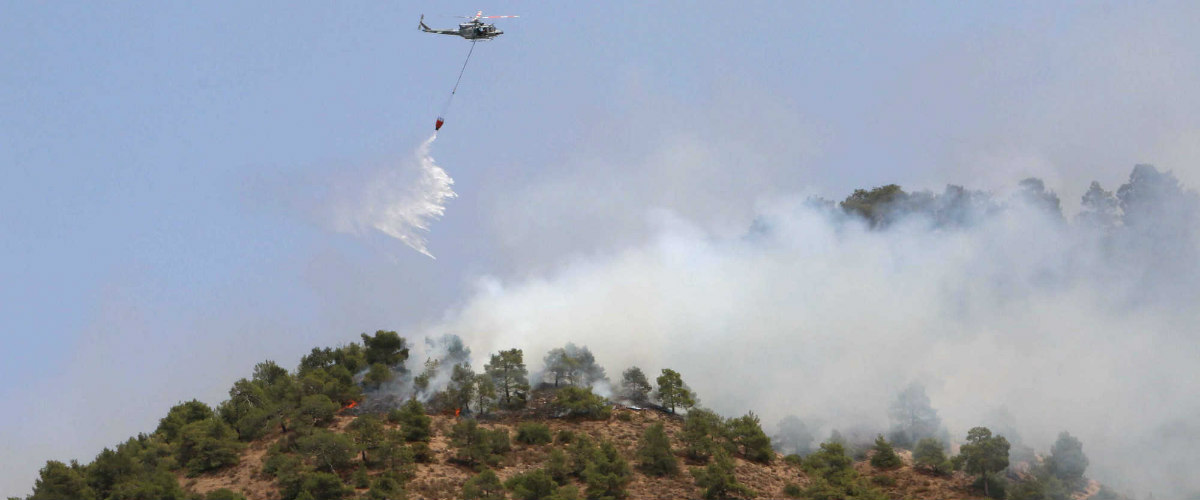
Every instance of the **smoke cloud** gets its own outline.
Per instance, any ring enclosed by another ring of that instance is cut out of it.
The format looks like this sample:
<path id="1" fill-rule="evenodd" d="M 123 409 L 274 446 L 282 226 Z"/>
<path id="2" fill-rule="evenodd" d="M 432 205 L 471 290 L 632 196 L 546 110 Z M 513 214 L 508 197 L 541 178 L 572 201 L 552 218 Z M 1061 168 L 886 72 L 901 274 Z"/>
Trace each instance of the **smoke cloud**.
<path id="1" fill-rule="evenodd" d="M 416 163 L 381 172 L 371 179 L 354 196 L 344 198 L 336 209 L 337 227 L 340 231 L 361 234 L 370 229 L 374 229 L 400 241 L 424 255 L 435 258 L 427 248 L 424 233 L 429 231 L 430 225 L 444 214 L 446 201 L 457 196 L 452 189 L 454 181 L 445 171 L 435 163 L 431 155 L 431 146 L 438 136 L 434 133 L 415 152 Z"/>
<path id="2" fill-rule="evenodd" d="M 950 186 L 941 194 L 921 193 L 874 207 L 879 218 L 849 216 L 829 202 L 783 198 L 762 204 L 754 226 L 738 237 L 721 236 L 666 212 L 657 212 L 654 236 L 647 243 L 573 261 L 538 277 L 509 281 L 480 279 L 474 296 L 425 334 L 457 333 L 479 353 L 522 347 L 533 372 L 545 352 L 571 341 L 592 347 L 598 363 L 615 371 L 637 364 L 653 379 L 662 367 L 676 369 L 709 407 L 728 415 L 753 410 L 768 424 L 798 414 L 820 440 L 834 430 L 887 429 L 888 406 L 909 383 L 922 383 L 950 434 L 961 440 L 970 427 L 989 424 L 1000 413 L 1022 442 L 1044 453 L 1062 429 L 1080 437 L 1093 464 L 1089 475 L 1136 494 L 1200 491 L 1200 480 L 1187 473 L 1186 451 L 1200 448 L 1200 434 L 1192 423 L 1200 414 L 1197 365 L 1200 286 L 1200 217 L 1195 194 L 1180 188 L 1174 177 L 1140 165 L 1119 190 L 1093 192 L 1076 217 L 1064 218 L 1057 196 L 1038 180 L 1025 180 L 1009 195 L 974 192 Z"/>

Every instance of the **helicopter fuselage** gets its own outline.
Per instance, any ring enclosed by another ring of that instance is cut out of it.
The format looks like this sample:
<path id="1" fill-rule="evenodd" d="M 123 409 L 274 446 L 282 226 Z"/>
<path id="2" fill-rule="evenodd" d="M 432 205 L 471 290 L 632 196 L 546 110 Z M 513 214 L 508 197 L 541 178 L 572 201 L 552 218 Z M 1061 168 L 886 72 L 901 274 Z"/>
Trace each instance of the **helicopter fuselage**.
<path id="1" fill-rule="evenodd" d="M 432 29 L 422 23 L 419 25 L 422 31 L 433 33 L 460 36 L 469 40 L 488 40 L 503 34 L 503 31 L 499 30 L 493 24 L 489 24 L 477 21 L 470 21 L 459 25 L 458 29 Z"/>

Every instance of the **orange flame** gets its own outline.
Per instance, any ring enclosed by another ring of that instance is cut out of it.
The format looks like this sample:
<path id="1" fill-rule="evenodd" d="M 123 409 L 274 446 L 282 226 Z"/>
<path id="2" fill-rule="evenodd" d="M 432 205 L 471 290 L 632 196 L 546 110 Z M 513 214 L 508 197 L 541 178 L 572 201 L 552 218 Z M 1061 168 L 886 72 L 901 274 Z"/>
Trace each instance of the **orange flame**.
<path id="1" fill-rule="evenodd" d="M 459 417 L 461 412 L 461 408 L 456 408 L 455 411 L 455 417 Z"/>
<path id="2" fill-rule="evenodd" d="M 344 406 L 343 410 L 344 409 L 349 409 L 354 408 L 357 406 L 357 402 L 355 401 L 351 401 L 348 405 Z"/>

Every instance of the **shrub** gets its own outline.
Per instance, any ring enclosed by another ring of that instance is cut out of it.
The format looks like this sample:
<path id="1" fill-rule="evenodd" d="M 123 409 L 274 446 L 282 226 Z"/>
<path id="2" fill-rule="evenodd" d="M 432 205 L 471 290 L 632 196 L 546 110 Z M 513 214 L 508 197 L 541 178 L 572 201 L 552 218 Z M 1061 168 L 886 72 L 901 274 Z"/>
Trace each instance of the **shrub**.
<path id="1" fill-rule="evenodd" d="M 565 387 L 559 390 L 552 405 L 563 417 L 601 420 L 606 419 L 610 416 L 611 412 L 606 399 L 593 393 L 591 388 Z"/>
<path id="2" fill-rule="evenodd" d="M 617 420 L 624 422 L 632 422 L 632 414 L 627 412 L 621 412 L 616 415 Z"/>
<path id="3" fill-rule="evenodd" d="M 675 475 L 678 471 L 677 461 L 671 450 L 669 438 L 666 434 L 663 423 L 657 423 L 646 429 L 641 439 L 637 453 L 640 468 L 647 474 L 655 476 Z"/>
<path id="4" fill-rule="evenodd" d="M 523 474 L 519 474 L 512 477 L 504 483 L 505 488 L 513 492 L 514 499 L 521 500 L 541 500 L 547 498 L 556 492 L 558 486 L 549 473 L 542 469 L 537 469 Z"/>
<path id="5" fill-rule="evenodd" d="M 895 453 L 890 443 L 880 434 L 875 441 L 874 448 L 874 453 L 870 459 L 870 463 L 873 467 L 881 469 L 893 469 L 901 467 L 903 463 L 899 456 Z"/>
<path id="6" fill-rule="evenodd" d="M 348 489 L 337 475 L 331 473 L 321 472 L 315 472 L 306 475 L 301 483 L 301 491 L 310 494 L 314 498 L 324 500 L 339 500 L 353 493 Z"/>
<path id="7" fill-rule="evenodd" d="M 546 464 L 546 470 L 557 483 L 564 486 L 568 481 L 571 473 L 571 469 L 568 465 L 566 453 L 559 449 L 553 449 L 549 455 Z"/>
<path id="8" fill-rule="evenodd" d="M 205 496 L 205 500 L 246 500 L 245 496 L 239 493 L 233 491 L 227 488 L 219 488 L 221 489 L 214 490 L 210 492 Z"/>
<path id="9" fill-rule="evenodd" d="M 495 473 L 491 469 L 486 469 L 467 480 L 463 487 L 462 497 L 466 500 L 505 500 L 505 495 L 503 486 Z"/>
<path id="10" fill-rule="evenodd" d="M 913 455 L 914 465 L 929 472 L 940 475 L 945 475 L 950 473 L 953 467 L 947 458 L 944 451 L 943 444 L 935 438 L 923 438 L 917 444 Z"/>
<path id="11" fill-rule="evenodd" d="M 802 488 L 798 484 L 794 483 L 788 483 L 784 485 L 783 493 L 790 498 L 798 498 L 802 496 L 803 492 Z"/>
<path id="12" fill-rule="evenodd" d="M 726 436 L 747 460 L 765 464 L 770 463 L 774 456 L 774 451 L 770 439 L 761 428 L 760 419 L 752 411 L 745 416 L 729 420 L 726 425 Z"/>
<path id="13" fill-rule="evenodd" d="M 523 423 L 518 426 L 517 430 L 516 441 L 526 444 L 535 445 L 551 443 L 552 439 L 550 428 L 546 424 L 532 423 Z"/>
<path id="14" fill-rule="evenodd" d="M 734 474 L 734 462 L 724 450 L 719 450 L 713 455 L 713 459 L 707 467 L 691 469 L 697 486 L 704 489 L 704 498 L 711 499 L 744 498 L 753 496 L 752 491 L 738 482 Z"/>
<path id="15" fill-rule="evenodd" d="M 571 431 L 566 429 L 562 429 L 557 433 L 556 438 L 556 442 L 560 444 L 567 444 L 571 443 L 574 437 L 574 433 Z"/>
<path id="16" fill-rule="evenodd" d="M 606 440 L 592 456 L 592 460 L 585 468 L 582 475 L 587 486 L 586 493 L 587 498 L 613 498 L 618 499 L 626 497 L 625 487 L 633 478 L 627 462 L 622 458 L 614 445 Z"/>

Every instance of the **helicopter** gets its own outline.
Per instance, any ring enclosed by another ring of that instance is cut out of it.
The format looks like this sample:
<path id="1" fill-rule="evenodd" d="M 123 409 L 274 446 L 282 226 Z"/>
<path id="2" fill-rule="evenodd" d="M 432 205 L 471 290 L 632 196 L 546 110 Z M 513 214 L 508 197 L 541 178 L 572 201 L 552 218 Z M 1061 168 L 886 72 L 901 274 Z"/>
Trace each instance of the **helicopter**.
<path id="1" fill-rule="evenodd" d="M 503 31 L 499 30 L 492 24 L 484 23 L 481 19 L 515 18 L 520 16 L 483 16 L 482 11 L 478 11 L 475 16 L 471 17 L 461 16 L 455 16 L 470 19 L 459 25 L 458 29 L 432 29 L 423 22 L 424 15 L 422 13 L 419 25 L 419 29 L 426 32 L 441 34 L 461 36 L 465 39 L 474 41 L 483 40 L 490 40 L 504 33 Z"/>

